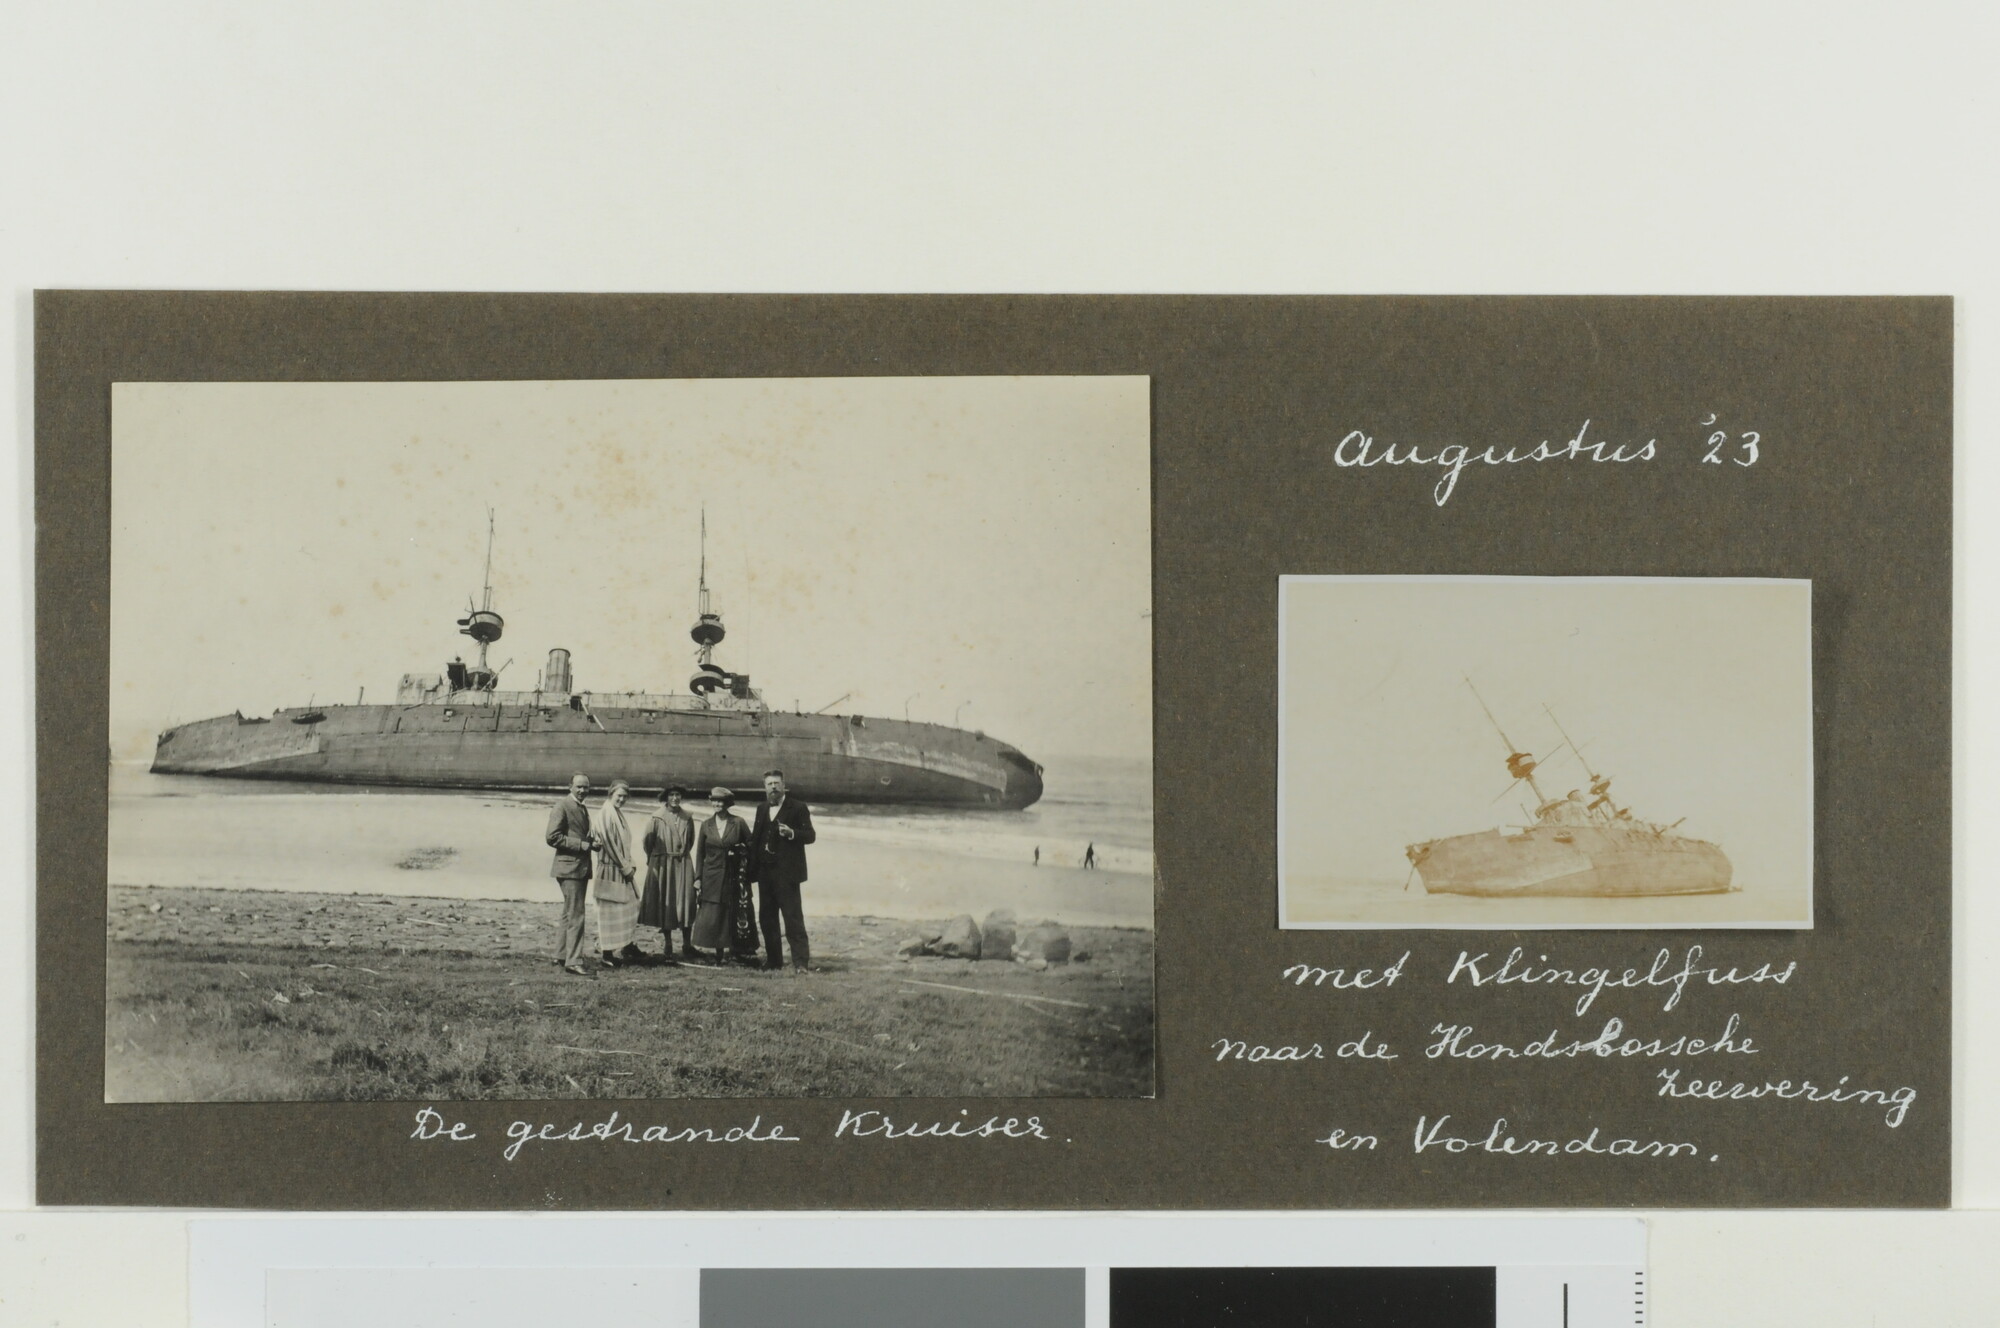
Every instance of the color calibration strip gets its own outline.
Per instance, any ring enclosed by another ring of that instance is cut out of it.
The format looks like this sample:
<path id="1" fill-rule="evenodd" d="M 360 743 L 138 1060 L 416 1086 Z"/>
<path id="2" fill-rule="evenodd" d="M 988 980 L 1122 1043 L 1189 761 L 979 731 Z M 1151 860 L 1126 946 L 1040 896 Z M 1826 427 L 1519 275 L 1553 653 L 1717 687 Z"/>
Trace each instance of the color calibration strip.
<path id="1" fill-rule="evenodd" d="M 1629 1328 L 1642 1328 L 1646 1321 L 1644 1270 L 1604 1265 L 1577 1266 L 1445 1267 L 1119 1268 L 1109 1272 L 1109 1328 Z M 1085 1269 L 877 1269 L 710 1269 L 700 1273 L 700 1328 L 1085 1328 L 1087 1321 Z"/>

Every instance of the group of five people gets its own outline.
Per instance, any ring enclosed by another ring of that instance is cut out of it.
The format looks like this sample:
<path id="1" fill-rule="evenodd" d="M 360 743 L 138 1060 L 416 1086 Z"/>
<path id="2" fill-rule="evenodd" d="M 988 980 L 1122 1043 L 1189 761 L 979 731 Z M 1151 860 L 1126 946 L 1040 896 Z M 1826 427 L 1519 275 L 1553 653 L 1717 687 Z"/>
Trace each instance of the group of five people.
<path id="1" fill-rule="evenodd" d="M 720 785 L 709 792 L 716 811 L 698 823 L 684 804 L 688 790 L 668 784 L 635 849 L 625 807 L 631 787 L 616 780 L 595 813 L 584 804 L 592 783 L 585 774 L 574 775 L 568 795 L 551 810 L 544 841 L 555 851 L 551 872 L 563 894 L 558 963 L 573 975 L 590 976 L 582 961 L 585 900 L 594 879 L 600 956 L 607 967 L 638 963 L 675 964 L 673 932 L 681 934 L 681 960 L 706 963 L 757 962 L 760 929 L 765 968 L 782 969 L 787 945 L 795 972 L 810 972 L 810 948 L 803 917 L 801 887 L 807 878 L 805 847 L 816 839 L 808 806 L 790 795 L 782 771 L 770 770 L 762 777 L 765 796 L 751 825 L 733 813 L 734 793 Z M 660 955 L 648 955 L 637 946 L 638 927 L 659 928 L 664 941 Z"/>

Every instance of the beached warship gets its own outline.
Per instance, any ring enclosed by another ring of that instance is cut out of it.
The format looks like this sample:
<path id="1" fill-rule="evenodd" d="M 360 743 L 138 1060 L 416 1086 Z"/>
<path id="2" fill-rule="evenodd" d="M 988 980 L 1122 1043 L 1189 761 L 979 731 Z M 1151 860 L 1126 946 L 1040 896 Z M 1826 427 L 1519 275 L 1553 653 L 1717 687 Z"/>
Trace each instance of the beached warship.
<path id="1" fill-rule="evenodd" d="M 1610 798 L 1610 778 L 1597 773 L 1545 706 L 1564 743 L 1583 765 L 1588 778 L 1589 797 L 1578 789 L 1555 799 L 1544 794 L 1534 775 L 1542 763 L 1512 743 L 1473 688 L 1474 694 L 1507 749 L 1506 768 L 1516 783 L 1525 784 L 1537 801 L 1532 823 L 1507 832 L 1497 829 L 1430 840 L 1408 846 L 1405 852 L 1427 893 L 1504 897 L 1572 896 L 1631 897 L 1730 892 L 1733 867 L 1718 845 L 1674 833 L 1680 821 L 1664 826 L 1639 819 Z"/>
<path id="2" fill-rule="evenodd" d="M 486 652 L 503 635 L 504 619 L 492 606 L 491 522 L 483 602 L 458 620 L 459 632 L 478 643 L 477 662 L 451 661 L 442 675 L 403 674 L 394 704 L 315 705 L 279 709 L 267 718 L 237 713 L 175 726 L 158 735 L 153 772 L 369 785 L 538 790 L 563 787 L 580 771 L 599 785 L 619 777 L 644 790 L 670 781 L 704 791 L 717 785 L 760 795 L 763 771 L 781 767 L 797 796 L 811 801 L 1018 809 L 1035 803 L 1043 793 L 1042 768 L 1015 748 L 980 733 L 935 724 L 850 715 L 781 712 L 767 706 L 746 675 L 725 670 L 711 656 L 726 634 L 706 587 L 704 551 L 698 585 L 695 668 L 686 693 L 575 691 L 568 650 L 553 649 L 534 690 L 503 691 Z"/>

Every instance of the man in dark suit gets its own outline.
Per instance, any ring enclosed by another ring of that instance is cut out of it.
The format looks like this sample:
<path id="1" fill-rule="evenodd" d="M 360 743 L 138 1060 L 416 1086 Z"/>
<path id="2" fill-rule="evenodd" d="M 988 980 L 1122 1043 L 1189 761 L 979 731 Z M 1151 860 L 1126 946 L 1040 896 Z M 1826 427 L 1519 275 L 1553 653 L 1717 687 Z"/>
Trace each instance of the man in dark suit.
<path id="1" fill-rule="evenodd" d="M 572 779 L 569 794 L 551 809 L 544 841 L 555 851 L 551 872 L 562 892 L 563 906 L 557 963 L 574 975 L 589 976 L 589 971 L 581 963 L 584 929 L 585 900 L 592 872 L 591 853 L 598 846 L 590 831 L 590 818 L 583 800 L 591 785 L 587 776 L 578 772 Z"/>
<path id="2" fill-rule="evenodd" d="M 759 893 L 759 915 L 766 951 L 765 968 L 776 969 L 783 966 L 780 936 L 789 944 L 795 972 L 810 972 L 810 947 L 803 919 L 801 886 L 807 878 L 806 848 L 816 837 L 809 810 L 803 802 L 789 797 L 783 771 L 771 770 L 764 775 L 766 801 L 758 806 L 751 838 L 754 850 L 752 868 Z"/>

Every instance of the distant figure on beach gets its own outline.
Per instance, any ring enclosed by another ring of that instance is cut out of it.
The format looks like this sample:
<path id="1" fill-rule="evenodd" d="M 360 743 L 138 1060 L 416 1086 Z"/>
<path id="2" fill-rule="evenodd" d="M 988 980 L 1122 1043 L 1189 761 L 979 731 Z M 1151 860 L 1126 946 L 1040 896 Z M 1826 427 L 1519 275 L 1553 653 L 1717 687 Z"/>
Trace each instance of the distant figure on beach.
<path id="1" fill-rule="evenodd" d="M 659 927 L 663 935 L 662 961 L 672 962 L 674 930 L 681 931 L 683 953 L 687 951 L 694 918 L 694 824 L 682 804 L 686 791 L 679 786 L 668 786 L 661 795 L 661 807 L 650 820 L 642 840 L 648 867 L 639 918 L 640 925 Z"/>
<path id="2" fill-rule="evenodd" d="M 765 802 L 757 808 L 753 836 L 755 851 L 753 866 L 759 894 L 759 911 L 767 970 L 783 967 L 783 947 L 789 943 L 794 972 L 810 971 L 810 946 L 803 918 L 801 886 L 807 878 L 806 846 L 816 841 L 816 835 L 807 805 L 790 797 L 782 770 L 773 769 L 764 773 Z"/>
<path id="3" fill-rule="evenodd" d="M 611 967 L 644 960 L 636 944 L 636 926 L 639 910 L 639 896 L 635 883 L 636 869 L 628 823 L 622 808 L 629 795 L 629 786 L 623 779 L 612 783 L 606 801 L 598 812 L 593 830 L 599 845 L 594 887 L 598 929 L 598 942 L 603 962 Z"/>
<path id="4" fill-rule="evenodd" d="M 561 891 L 563 904 L 556 962 L 575 975 L 590 976 L 581 963 L 586 895 L 592 873 L 591 854 L 597 845 L 590 832 L 590 817 L 583 800 L 591 785 L 586 774 L 574 774 L 568 795 L 551 810 L 544 841 L 555 851 L 551 871 Z"/>
<path id="5" fill-rule="evenodd" d="M 1033 855 L 1033 864 L 1037 869 L 1039 866 L 1040 852 L 1038 844 L 1034 846 Z"/>
<path id="6" fill-rule="evenodd" d="M 729 789 L 720 786 L 711 789 L 710 797 L 718 810 L 698 827 L 695 840 L 695 863 L 698 905 L 691 937 L 691 949 L 708 954 L 716 964 L 725 963 L 733 951 L 740 953 L 740 938 L 747 927 L 753 956 L 755 952 L 755 923 L 749 916 L 749 886 L 750 828 L 730 811 L 735 797 Z"/>
<path id="7" fill-rule="evenodd" d="M 1082 867 L 1087 870 L 1094 870 L 1096 866 L 1096 857 L 1093 841 L 1087 845 L 1082 861 Z"/>

